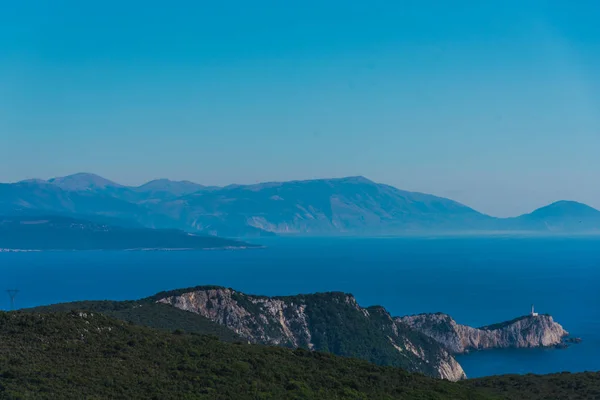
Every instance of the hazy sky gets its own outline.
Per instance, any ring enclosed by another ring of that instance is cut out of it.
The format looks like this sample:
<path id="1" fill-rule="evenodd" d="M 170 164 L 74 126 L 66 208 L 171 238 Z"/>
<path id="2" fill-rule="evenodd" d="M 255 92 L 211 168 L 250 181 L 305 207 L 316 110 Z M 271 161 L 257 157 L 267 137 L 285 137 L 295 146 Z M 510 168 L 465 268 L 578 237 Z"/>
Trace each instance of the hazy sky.
<path id="1" fill-rule="evenodd" d="M 576 200 L 600 207 L 600 1 L 479 1 L 393 1 L 359 0 L 134 2 L 130 1 L 21 1 L 5 2 L 0 13 L 0 182 L 37 177 L 46 178 L 83 171 L 93 172 L 124 184 L 138 184 L 153 178 L 187 179 L 206 184 L 250 183 L 264 181 L 360 175 L 401 188 L 449 197 L 496 216 L 517 215 L 562 198 Z"/>

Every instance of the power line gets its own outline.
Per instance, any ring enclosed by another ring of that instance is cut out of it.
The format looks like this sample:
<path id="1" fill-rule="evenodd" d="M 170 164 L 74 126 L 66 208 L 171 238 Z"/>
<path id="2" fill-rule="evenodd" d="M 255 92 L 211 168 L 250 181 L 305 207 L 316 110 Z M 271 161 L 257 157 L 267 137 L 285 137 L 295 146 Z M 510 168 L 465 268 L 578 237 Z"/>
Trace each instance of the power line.
<path id="1" fill-rule="evenodd" d="M 8 294 L 10 298 L 11 306 L 11 310 L 14 310 L 15 300 L 16 295 L 20 292 L 19 291 L 18 289 L 7 289 L 6 291 Z"/>

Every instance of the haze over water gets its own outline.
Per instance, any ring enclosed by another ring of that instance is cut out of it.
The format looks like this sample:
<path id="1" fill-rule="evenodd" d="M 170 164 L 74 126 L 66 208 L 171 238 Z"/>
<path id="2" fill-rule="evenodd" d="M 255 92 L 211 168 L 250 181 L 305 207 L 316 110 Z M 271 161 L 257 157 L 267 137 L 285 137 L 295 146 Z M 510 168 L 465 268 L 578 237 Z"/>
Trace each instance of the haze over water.
<path id="1" fill-rule="evenodd" d="M 600 370 L 600 265 L 600 237 L 563 238 L 469 237 L 430 238 L 274 238 L 257 240 L 267 245 L 266 249 L 237 251 L 162 252 L 78 252 L 0 253 L 0 280 L 5 289 L 21 289 L 16 301 L 18 308 L 68 301 L 90 299 L 137 299 L 163 290 L 201 285 L 222 285 L 253 294 L 280 295 L 329 291 L 341 291 L 353 293 L 362 306 L 382 304 L 393 316 L 440 311 L 450 314 L 459 323 L 478 326 L 504 321 L 528 313 L 531 303 L 535 303 L 537 311 L 550 314 L 573 335 L 583 339 L 583 343 L 564 350 L 510 350 L 479 352 L 458 358 L 469 377 L 506 373 L 544 373 L 568 371 Z M 8 295 L 0 301 L 1 308 L 9 308 Z"/>

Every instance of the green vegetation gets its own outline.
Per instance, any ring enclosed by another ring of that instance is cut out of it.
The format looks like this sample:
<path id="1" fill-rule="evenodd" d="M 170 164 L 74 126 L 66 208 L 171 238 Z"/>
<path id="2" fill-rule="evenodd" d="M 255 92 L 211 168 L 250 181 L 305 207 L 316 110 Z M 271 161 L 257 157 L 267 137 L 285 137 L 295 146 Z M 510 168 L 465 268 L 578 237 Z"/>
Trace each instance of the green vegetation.
<path id="1" fill-rule="evenodd" d="M 420 330 L 434 333 L 442 335 L 451 334 L 455 334 L 454 330 L 451 324 L 452 319 L 449 315 L 439 312 L 432 314 L 439 318 L 430 318 L 429 314 L 419 314 L 411 316 L 413 317 L 423 317 L 419 322 Z"/>
<path id="2" fill-rule="evenodd" d="M 490 330 L 504 329 L 507 326 L 511 325 L 518 322 L 522 320 L 526 320 L 532 317 L 530 315 L 526 315 L 524 316 L 518 317 L 511 320 L 490 325 L 481 327 L 479 329 L 491 331 Z M 549 314 L 541 314 L 544 316 L 549 316 Z"/>
<path id="3" fill-rule="evenodd" d="M 197 314 L 181 310 L 171 306 L 146 300 L 138 301 L 85 301 L 59 304 L 38 307 L 24 311 L 35 312 L 62 312 L 80 310 L 87 310 L 93 312 L 99 312 L 111 317 L 128 322 L 171 332 L 177 330 L 193 333 L 215 336 L 221 340 L 229 342 L 234 342 L 243 340 L 235 333 L 226 327 Z"/>
<path id="4" fill-rule="evenodd" d="M 566 373 L 539 376 L 535 375 L 513 375 L 495 376 L 461 382 L 460 385 L 477 389 L 486 393 L 500 396 L 504 399 L 511 400 L 520 400 L 524 399 L 533 400 L 557 399 L 564 400 L 577 400 L 600 399 L 600 372 L 591 372 L 572 374 Z"/>
<path id="5" fill-rule="evenodd" d="M 354 303 L 348 301 L 350 294 L 335 293 L 320 293 L 282 298 L 287 301 L 306 304 L 306 313 L 309 318 L 309 327 L 312 334 L 311 339 L 315 350 L 329 352 L 338 355 L 363 359 L 379 365 L 400 367 L 410 371 L 418 371 L 429 375 L 436 376 L 435 363 L 427 363 L 409 352 L 399 352 L 394 346 L 390 338 L 396 338 L 393 328 L 394 324 L 389 315 L 382 307 L 372 307 L 368 309 L 369 318 L 365 318 L 363 311 Z M 412 330 L 398 332 L 412 343 L 422 347 L 427 354 L 429 360 L 437 360 L 442 347 L 424 335 Z"/>
<path id="6" fill-rule="evenodd" d="M 234 289 L 221 286 L 213 285 L 201 285 L 199 286 L 176 289 L 165 291 L 160 292 L 145 299 L 149 301 L 157 301 L 169 297 L 179 296 L 183 295 L 187 293 L 198 291 L 219 290 L 226 289 L 230 290 L 235 291 Z M 259 295 L 255 297 L 260 297 Z"/>
<path id="7" fill-rule="evenodd" d="M 215 336 L 185 333 L 180 330 L 169 332 L 134 325 L 94 312 L 21 312 L 0 312 L 0 399 L 165 399 L 211 400 L 304 399 L 370 399 L 466 399 L 473 400 L 498 399 L 521 400 L 563 399 L 572 400 L 600 398 L 600 374 L 596 373 L 490 377 L 453 383 L 407 372 L 398 368 L 377 366 L 364 361 L 304 350 L 219 341 Z M 87 302 L 91 307 L 106 308 L 105 302 Z M 115 313 L 123 305 L 117 303 Z"/>
<path id="8" fill-rule="evenodd" d="M 338 292 L 295 296 L 275 297 L 289 304 L 305 304 L 311 335 L 310 340 L 314 346 L 314 350 L 362 359 L 379 365 L 400 367 L 413 372 L 419 372 L 438 377 L 435 362 L 428 363 L 410 352 L 398 352 L 390 338 L 397 338 L 392 319 L 383 307 L 370 307 L 368 319 L 355 303 L 346 302 L 350 295 Z M 224 288 L 216 286 L 200 286 L 200 287 L 181 289 L 160 293 L 138 301 L 89 301 L 59 304 L 34 308 L 30 311 L 41 312 L 84 310 L 100 312 L 115 318 L 129 322 L 171 332 L 177 329 L 187 332 L 214 335 L 225 342 L 243 341 L 240 337 L 228 328 L 197 314 L 181 310 L 166 304 L 156 303 L 157 300 L 192 292 Z M 277 336 L 281 328 L 278 322 L 274 324 L 266 323 L 258 317 L 264 312 L 261 305 L 253 303 L 250 298 L 259 298 L 263 296 L 250 296 L 236 291 L 231 297 L 250 314 L 255 322 L 255 330 L 270 336 Z M 441 346 L 433 340 L 422 334 L 409 328 L 398 327 L 399 334 L 424 350 L 428 360 L 437 360 L 440 356 Z M 292 308 L 286 308 L 283 315 L 289 320 L 293 320 Z M 291 326 L 296 335 L 301 335 L 301 327 Z M 293 347 L 291 342 L 281 342 L 283 347 Z M 255 341 L 260 343 L 269 344 L 259 340 Z"/>
<path id="9" fill-rule="evenodd" d="M 299 340 L 299 346 L 307 348 L 310 341 L 313 350 L 330 353 L 342 356 L 362 359 L 379 365 L 400 367 L 413 372 L 419 372 L 431 376 L 439 376 L 437 361 L 446 357 L 440 344 L 425 335 L 406 327 L 397 327 L 388 313 L 383 307 L 371 307 L 366 312 L 357 305 L 352 295 L 340 292 L 317 293 L 305 295 L 283 296 L 272 297 L 249 295 L 229 289 L 233 291 L 231 298 L 249 314 L 250 328 L 254 331 L 255 341 L 262 344 L 272 344 L 260 339 L 266 337 L 281 337 L 281 326 L 279 320 L 261 319 L 260 315 L 268 315 L 262 303 L 256 301 L 257 299 L 272 300 L 280 300 L 289 306 L 283 310 L 285 320 L 292 322 L 291 329 L 298 339 L 304 337 L 305 341 Z M 215 286 L 199 286 L 190 288 L 179 289 L 159 293 L 146 299 L 153 301 L 189 293 L 211 290 L 223 290 L 227 288 Z M 404 340 L 408 340 L 414 345 L 423 350 L 428 362 L 409 351 L 399 352 L 396 346 L 404 347 Z M 309 336 L 305 335 L 304 328 L 295 318 L 296 306 L 303 305 L 308 324 Z M 287 347 L 293 347 L 291 342 L 283 340 L 280 345 Z"/>
<path id="10" fill-rule="evenodd" d="M 0 399 L 101 399 L 116 398 L 139 399 L 254 399 L 489 399 L 498 397 L 466 386 L 462 386 L 389 367 L 381 367 L 362 361 L 314 352 L 256 345 L 224 343 L 211 336 L 164 332 L 134 325 L 95 313 L 66 312 L 60 313 L 5 312 L 0 314 Z"/>

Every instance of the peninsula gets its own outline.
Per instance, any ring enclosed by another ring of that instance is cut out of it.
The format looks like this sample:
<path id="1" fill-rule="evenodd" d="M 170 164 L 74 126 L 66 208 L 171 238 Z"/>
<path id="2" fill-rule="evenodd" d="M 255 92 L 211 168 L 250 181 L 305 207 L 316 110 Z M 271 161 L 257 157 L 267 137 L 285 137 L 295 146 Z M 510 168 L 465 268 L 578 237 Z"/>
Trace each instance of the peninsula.
<path id="1" fill-rule="evenodd" d="M 66 217 L 25 216 L 27 217 L 0 217 L 0 251 L 40 251 L 59 250 L 63 251 L 80 250 L 189 250 L 212 249 L 237 249 L 257 247 L 240 241 L 199 234 L 194 234 L 172 229 L 129 228 L 111 225 L 104 223 Z"/>
<path id="2" fill-rule="evenodd" d="M 326 352 L 366 360 L 379 365 L 400 367 L 411 372 L 417 372 L 433 377 L 456 381 L 466 379 L 466 374 L 453 355 L 476 349 L 514 347 L 533 347 L 552 346 L 562 342 L 568 333 L 548 315 L 528 316 L 482 328 L 474 328 L 458 324 L 447 314 L 425 314 L 407 317 L 394 317 L 382 306 L 361 307 L 351 294 L 335 292 L 273 297 L 250 295 L 228 288 L 213 286 L 200 286 L 163 292 L 141 300 L 121 302 L 88 302 L 66 303 L 36 308 L 35 311 L 60 311 L 87 310 L 102 313 L 134 323 L 167 330 L 183 329 L 187 332 L 214 334 L 226 341 L 240 340 L 251 343 Z"/>
<path id="3" fill-rule="evenodd" d="M 532 310 L 530 314 L 516 318 L 512 320 L 479 328 L 458 324 L 451 316 L 442 313 L 424 314 L 396 318 L 396 322 L 406 325 L 430 337 L 454 354 L 461 354 L 476 350 L 507 348 L 524 348 L 561 346 L 569 335 L 567 331 L 549 315 L 536 313 Z"/>

